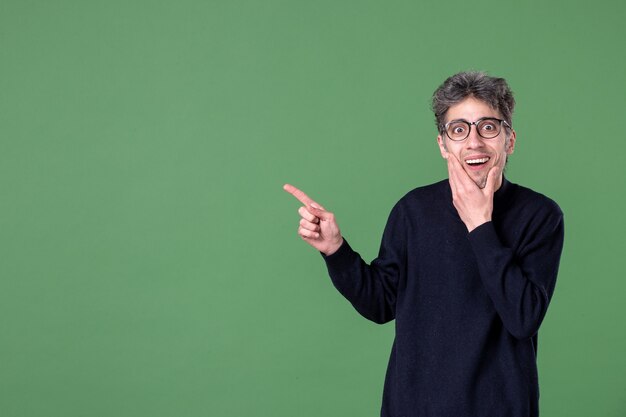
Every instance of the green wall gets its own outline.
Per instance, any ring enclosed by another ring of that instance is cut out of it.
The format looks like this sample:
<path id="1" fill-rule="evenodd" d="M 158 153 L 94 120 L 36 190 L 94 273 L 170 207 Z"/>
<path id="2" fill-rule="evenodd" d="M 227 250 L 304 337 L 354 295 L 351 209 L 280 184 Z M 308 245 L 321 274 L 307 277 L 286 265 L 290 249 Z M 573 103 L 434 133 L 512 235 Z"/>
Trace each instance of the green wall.
<path id="1" fill-rule="evenodd" d="M 538 337 L 542 416 L 626 416 L 626 349 L 623 260 L 625 220 L 624 117 L 626 113 L 625 3 L 618 1 L 421 2 L 417 1 L 44 1 L 0 0 L 0 416 L 25 416 L 233 416 L 377 416 L 394 324 L 379 326 L 362 319 L 332 287 L 321 258 L 296 235 L 298 202 L 281 189 L 284 182 L 294 183 L 337 214 L 343 232 L 367 260 L 375 257 L 384 223 L 393 204 L 411 188 L 446 178 L 447 170 L 437 148 L 429 97 L 446 77 L 462 69 L 480 69 L 508 79 L 517 97 L 517 145 L 508 167 L 508 178 L 547 194 L 560 204 L 566 216 L 566 244 L 555 295 Z"/>

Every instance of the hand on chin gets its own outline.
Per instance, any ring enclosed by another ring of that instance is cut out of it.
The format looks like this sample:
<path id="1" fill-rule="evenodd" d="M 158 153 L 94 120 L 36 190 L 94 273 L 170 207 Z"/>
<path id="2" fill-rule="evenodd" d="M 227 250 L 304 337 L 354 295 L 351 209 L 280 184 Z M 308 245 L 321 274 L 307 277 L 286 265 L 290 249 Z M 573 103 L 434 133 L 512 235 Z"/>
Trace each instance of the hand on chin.
<path id="1" fill-rule="evenodd" d="M 481 172 L 475 172 L 469 171 L 465 170 L 468 175 L 474 182 L 479 188 L 484 189 L 486 185 L 489 169 L 487 169 L 485 173 Z"/>

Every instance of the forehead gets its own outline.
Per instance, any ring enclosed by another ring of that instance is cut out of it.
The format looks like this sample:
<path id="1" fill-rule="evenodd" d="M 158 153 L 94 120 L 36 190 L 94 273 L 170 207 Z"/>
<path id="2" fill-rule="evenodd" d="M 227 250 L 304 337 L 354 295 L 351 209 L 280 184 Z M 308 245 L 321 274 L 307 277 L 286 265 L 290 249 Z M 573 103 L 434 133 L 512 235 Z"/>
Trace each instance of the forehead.
<path id="1" fill-rule="evenodd" d="M 453 120 L 462 119 L 469 121 L 475 121 L 484 117 L 490 117 L 501 118 L 500 112 L 493 108 L 483 101 L 473 97 L 469 97 L 450 107 L 446 113 L 446 122 Z"/>

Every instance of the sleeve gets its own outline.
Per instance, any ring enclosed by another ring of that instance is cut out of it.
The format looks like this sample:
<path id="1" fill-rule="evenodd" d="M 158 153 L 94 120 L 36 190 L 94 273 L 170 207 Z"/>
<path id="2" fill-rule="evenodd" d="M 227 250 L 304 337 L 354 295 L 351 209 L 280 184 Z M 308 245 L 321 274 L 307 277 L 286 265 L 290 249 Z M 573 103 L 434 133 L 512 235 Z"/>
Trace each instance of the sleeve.
<path id="1" fill-rule="evenodd" d="M 362 316 L 374 322 L 381 324 L 391 321 L 395 318 L 395 307 L 398 284 L 400 277 L 405 272 L 406 256 L 406 231 L 404 219 L 396 205 L 390 215 L 382 239 L 378 256 L 370 265 L 366 264 L 358 253 L 353 250 L 345 239 L 342 245 L 336 252 L 329 256 L 322 255 L 325 260 L 331 280 L 337 289 L 354 307 Z"/>
<path id="2" fill-rule="evenodd" d="M 563 216 L 561 210 L 557 206 L 547 214 L 535 216 L 534 224 L 526 229 L 529 236 L 516 254 L 512 249 L 503 246 L 492 222 L 488 222 L 474 229 L 468 236 L 476 258 L 482 281 L 506 329 L 517 339 L 528 339 L 536 334 L 546 313 L 554 291 L 563 244 L 564 236 Z"/>

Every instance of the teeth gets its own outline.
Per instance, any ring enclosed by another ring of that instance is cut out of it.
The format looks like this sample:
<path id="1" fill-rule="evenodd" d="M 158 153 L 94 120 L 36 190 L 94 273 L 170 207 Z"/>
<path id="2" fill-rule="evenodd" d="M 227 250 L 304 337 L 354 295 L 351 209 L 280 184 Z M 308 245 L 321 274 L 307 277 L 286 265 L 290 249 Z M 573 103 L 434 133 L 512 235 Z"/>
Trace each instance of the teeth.
<path id="1" fill-rule="evenodd" d="M 474 164 L 483 163 L 487 162 L 489 159 L 487 156 L 486 158 L 474 159 L 466 160 L 466 163 L 470 164 Z"/>

